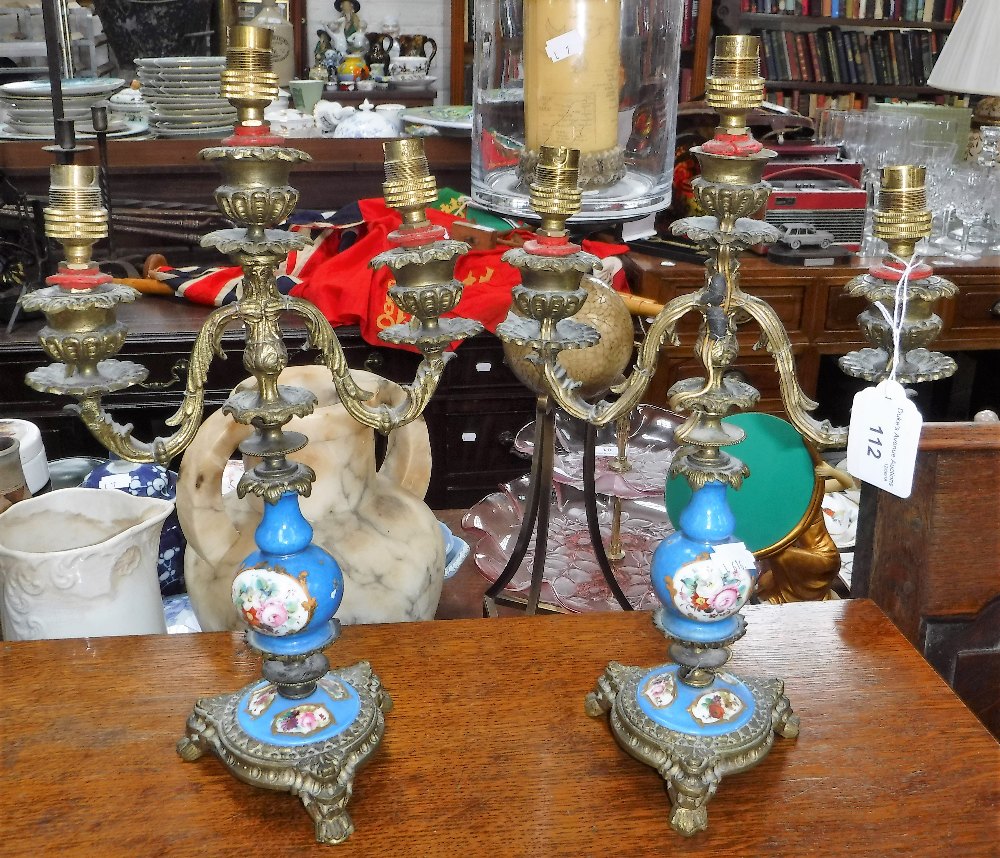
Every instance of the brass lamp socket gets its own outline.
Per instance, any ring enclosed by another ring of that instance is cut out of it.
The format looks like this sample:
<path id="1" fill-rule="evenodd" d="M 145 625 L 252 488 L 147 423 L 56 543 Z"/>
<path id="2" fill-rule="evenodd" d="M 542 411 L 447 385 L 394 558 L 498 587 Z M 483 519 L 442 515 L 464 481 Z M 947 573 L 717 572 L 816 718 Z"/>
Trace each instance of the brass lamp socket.
<path id="1" fill-rule="evenodd" d="M 914 165 L 884 167 L 881 172 L 881 182 L 876 209 L 873 215 L 874 234 L 888 243 L 891 252 L 903 258 L 913 255 L 915 243 L 929 235 L 931 230 L 931 212 L 927 209 L 926 186 L 926 167 Z"/>
<path id="2" fill-rule="evenodd" d="M 711 76 L 706 81 L 706 102 L 720 114 L 720 125 L 717 132 L 737 136 L 747 133 L 746 113 L 760 106 L 764 98 L 764 80 L 760 73 L 760 40 L 758 36 L 743 35 L 717 36 Z"/>
<path id="3" fill-rule="evenodd" d="M 417 138 L 387 140 L 383 145 L 384 157 L 385 181 L 382 187 L 386 205 L 400 212 L 403 222 L 402 231 L 423 229 L 429 226 L 425 209 L 437 201 L 436 180 L 430 173 L 422 139 Z"/>
<path id="4" fill-rule="evenodd" d="M 102 196 L 96 167 L 70 164 L 57 164 L 50 167 L 49 205 L 43 210 L 46 235 L 62 244 L 68 269 L 86 269 L 90 260 L 92 245 L 108 235 L 108 212 L 103 206 Z"/>
<path id="5" fill-rule="evenodd" d="M 540 235 L 564 237 L 566 220 L 581 209 L 581 193 L 578 185 L 579 177 L 580 154 L 579 150 L 562 147 L 540 146 L 539 159 L 535 169 L 535 179 L 530 186 L 530 205 L 541 217 Z"/>
<path id="6" fill-rule="evenodd" d="M 271 31 L 266 28 L 240 25 L 230 28 L 228 33 L 229 43 L 226 52 L 226 68 L 221 75 L 221 94 L 236 108 L 239 124 L 246 126 L 264 126 L 263 112 L 266 106 L 278 96 L 277 76 L 272 70 Z"/>

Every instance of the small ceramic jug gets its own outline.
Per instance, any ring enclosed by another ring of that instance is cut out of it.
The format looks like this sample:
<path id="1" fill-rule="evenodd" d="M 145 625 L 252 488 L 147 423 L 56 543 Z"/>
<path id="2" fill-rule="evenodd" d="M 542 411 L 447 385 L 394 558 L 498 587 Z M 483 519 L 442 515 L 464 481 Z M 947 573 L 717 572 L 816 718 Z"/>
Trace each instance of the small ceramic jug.
<path id="1" fill-rule="evenodd" d="M 366 61 L 369 67 L 375 64 L 386 64 L 389 59 L 389 51 L 392 46 L 392 37 L 384 33 L 365 33 L 366 37 L 370 43 L 370 47 L 365 56 Z"/>
<path id="2" fill-rule="evenodd" d="M 135 497 L 116 490 L 72 488 L 50 492 L 17 504 L 0 515 L 0 616 L 6 640 L 33 640 L 55 638 L 166 633 L 166 628 L 157 577 L 157 550 L 161 525 L 175 506 L 160 499 Z"/>
<path id="3" fill-rule="evenodd" d="M 437 45 L 435 40 L 431 37 L 423 35 L 401 35 L 398 40 L 400 45 L 400 56 L 412 56 L 427 57 L 429 67 L 437 53 Z M 432 50 L 429 55 L 425 52 L 428 44 Z"/>
<path id="4" fill-rule="evenodd" d="M 308 435 L 309 445 L 289 457 L 310 466 L 318 474 L 310 496 L 301 498 L 301 511 L 314 528 L 314 542 L 333 555 L 345 575 L 344 599 L 337 617 L 346 624 L 432 619 L 439 600 L 445 572 L 445 544 L 437 519 L 422 500 L 430 477 L 430 449 L 426 426 L 421 419 L 391 432 L 384 462 L 376 468 L 374 431 L 357 423 L 341 405 L 328 369 L 318 366 L 289 367 L 280 376 L 281 383 L 306 387 L 318 396 L 318 405 L 310 416 L 292 419 L 287 428 Z M 182 460 L 177 495 L 178 514 L 188 542 L 184 571 L 191 603 L 203 631 L 238 629 L 243 624 L 231 598 L 231 586 L 243 560 L 255 550 L 254 532 L 262 517 L 263 502 L 252 494 L 240 500 L 234 491 L 223 496 L 220 485 L 227 461 L 251 430 L 219 410 L 204 422 Z M 374 394 L 369 404 L 397 404 L 404 394 L 397 384 L 370 373 L 352 370 L 355 383 Z M 240 386 L 257 384 L 252 379 Z"/>

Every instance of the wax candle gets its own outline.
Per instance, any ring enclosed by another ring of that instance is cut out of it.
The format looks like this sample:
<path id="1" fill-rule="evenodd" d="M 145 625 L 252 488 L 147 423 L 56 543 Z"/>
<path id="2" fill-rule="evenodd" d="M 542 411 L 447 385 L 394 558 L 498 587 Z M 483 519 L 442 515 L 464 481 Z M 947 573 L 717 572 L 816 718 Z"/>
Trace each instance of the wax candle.
<path id="1" fill-rule="evenodd" d="M 586 153 L 603 152 L 617 145 L 618 99 L 620 80 L 620 0 L 524 0 L 524 71 L 526 148 L 536 151 L 542 146 L 568 146 Z"/>

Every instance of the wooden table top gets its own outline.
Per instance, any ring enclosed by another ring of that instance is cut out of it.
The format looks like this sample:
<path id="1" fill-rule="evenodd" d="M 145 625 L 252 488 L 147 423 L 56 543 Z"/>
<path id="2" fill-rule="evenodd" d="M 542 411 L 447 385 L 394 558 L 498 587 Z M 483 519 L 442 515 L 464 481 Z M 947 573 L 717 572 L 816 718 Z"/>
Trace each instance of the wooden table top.
<path id="1" fill-rule="evenodd" d="M 659 776 L 618 748 L 605 720 L 586 717 L 582 701 L 609 659 L 651 666 L 664 658 L 665 644 L 646 613 L 470 620 L 348 628 L 330 653 L 337 664 L 370 659 L 395 699 L 384 742 L 374 761 L 359 773 L 350 809 L 357 829 L 346 845 L 315 845 L 312 824 L 296 798 L 247 786 L 233 779 L 213 756 L 184 764 L 173 751 L 195 697 L 232 690 L 257 677 L 258 659 L 238 635 L 210 634 L 1 644 L 0 803 L 4 809 L 2 855 L 174 856 L 178 855 L 497 856 L 663 855 L 708 856 L 995 856 L 998 830 L 1000 747 L 872 603 L 860 601 L 749 608 L 749 633 L 736 647 L 732 667 L 741 673 L 781 676 L 802 723 L 798 740 L 777 739 L 769 757 L 754 771 L 724 779 L 709 807 L 709 830 L 686 840 L 669 829 L 667 799 Z"/>

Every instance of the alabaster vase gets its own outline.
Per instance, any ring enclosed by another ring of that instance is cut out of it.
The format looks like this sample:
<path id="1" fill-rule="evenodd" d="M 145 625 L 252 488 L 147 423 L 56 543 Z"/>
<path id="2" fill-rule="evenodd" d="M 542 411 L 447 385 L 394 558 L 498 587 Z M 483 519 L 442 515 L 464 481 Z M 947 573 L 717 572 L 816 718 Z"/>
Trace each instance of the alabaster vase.
<path id="1" fill-rule="evenodd" d="M 288 457 L 311 467 L 317 474 L 310 496 L 301 498 L 301 512 L 314 529 L 313 542 L 331 554 L 342 570 L 346 585 L 337 618 L 348 624 L 433 619 L 440 597 L 445 568 L 445 544 L 437 519 L 422 499 L 429 483 L 431 460 L 427 430 L 422 418 L 391 433 L 385 460 L 376 468 L 374 431 L 355 422 L 340 403 L 328 369 L 318 366 L 290 367 L 281 374 L 280 383 L 308 388 L 319 398 L 314 414 L 290 421 L 288 428 L 309 436 L 309 445 Z M 264 503 L 254 495 L 240 499 L 235 492 L 221 494 L 223 468 L 252 430 L 219 411 L 207 418 L 182 460 L 177 493 L 178 514 L 188 542 L 184 571 L 192 606 L 204 631 L 241 628 L 243 621 L 232 602 L 231 588 L 242 561 L 255 550 L 254 533 L 262 518 Z M 393 405 L 404 400 L 399 385 L 365 371 L 351 371 L 357 385 L 375 393 L 371 403 Z"/>

